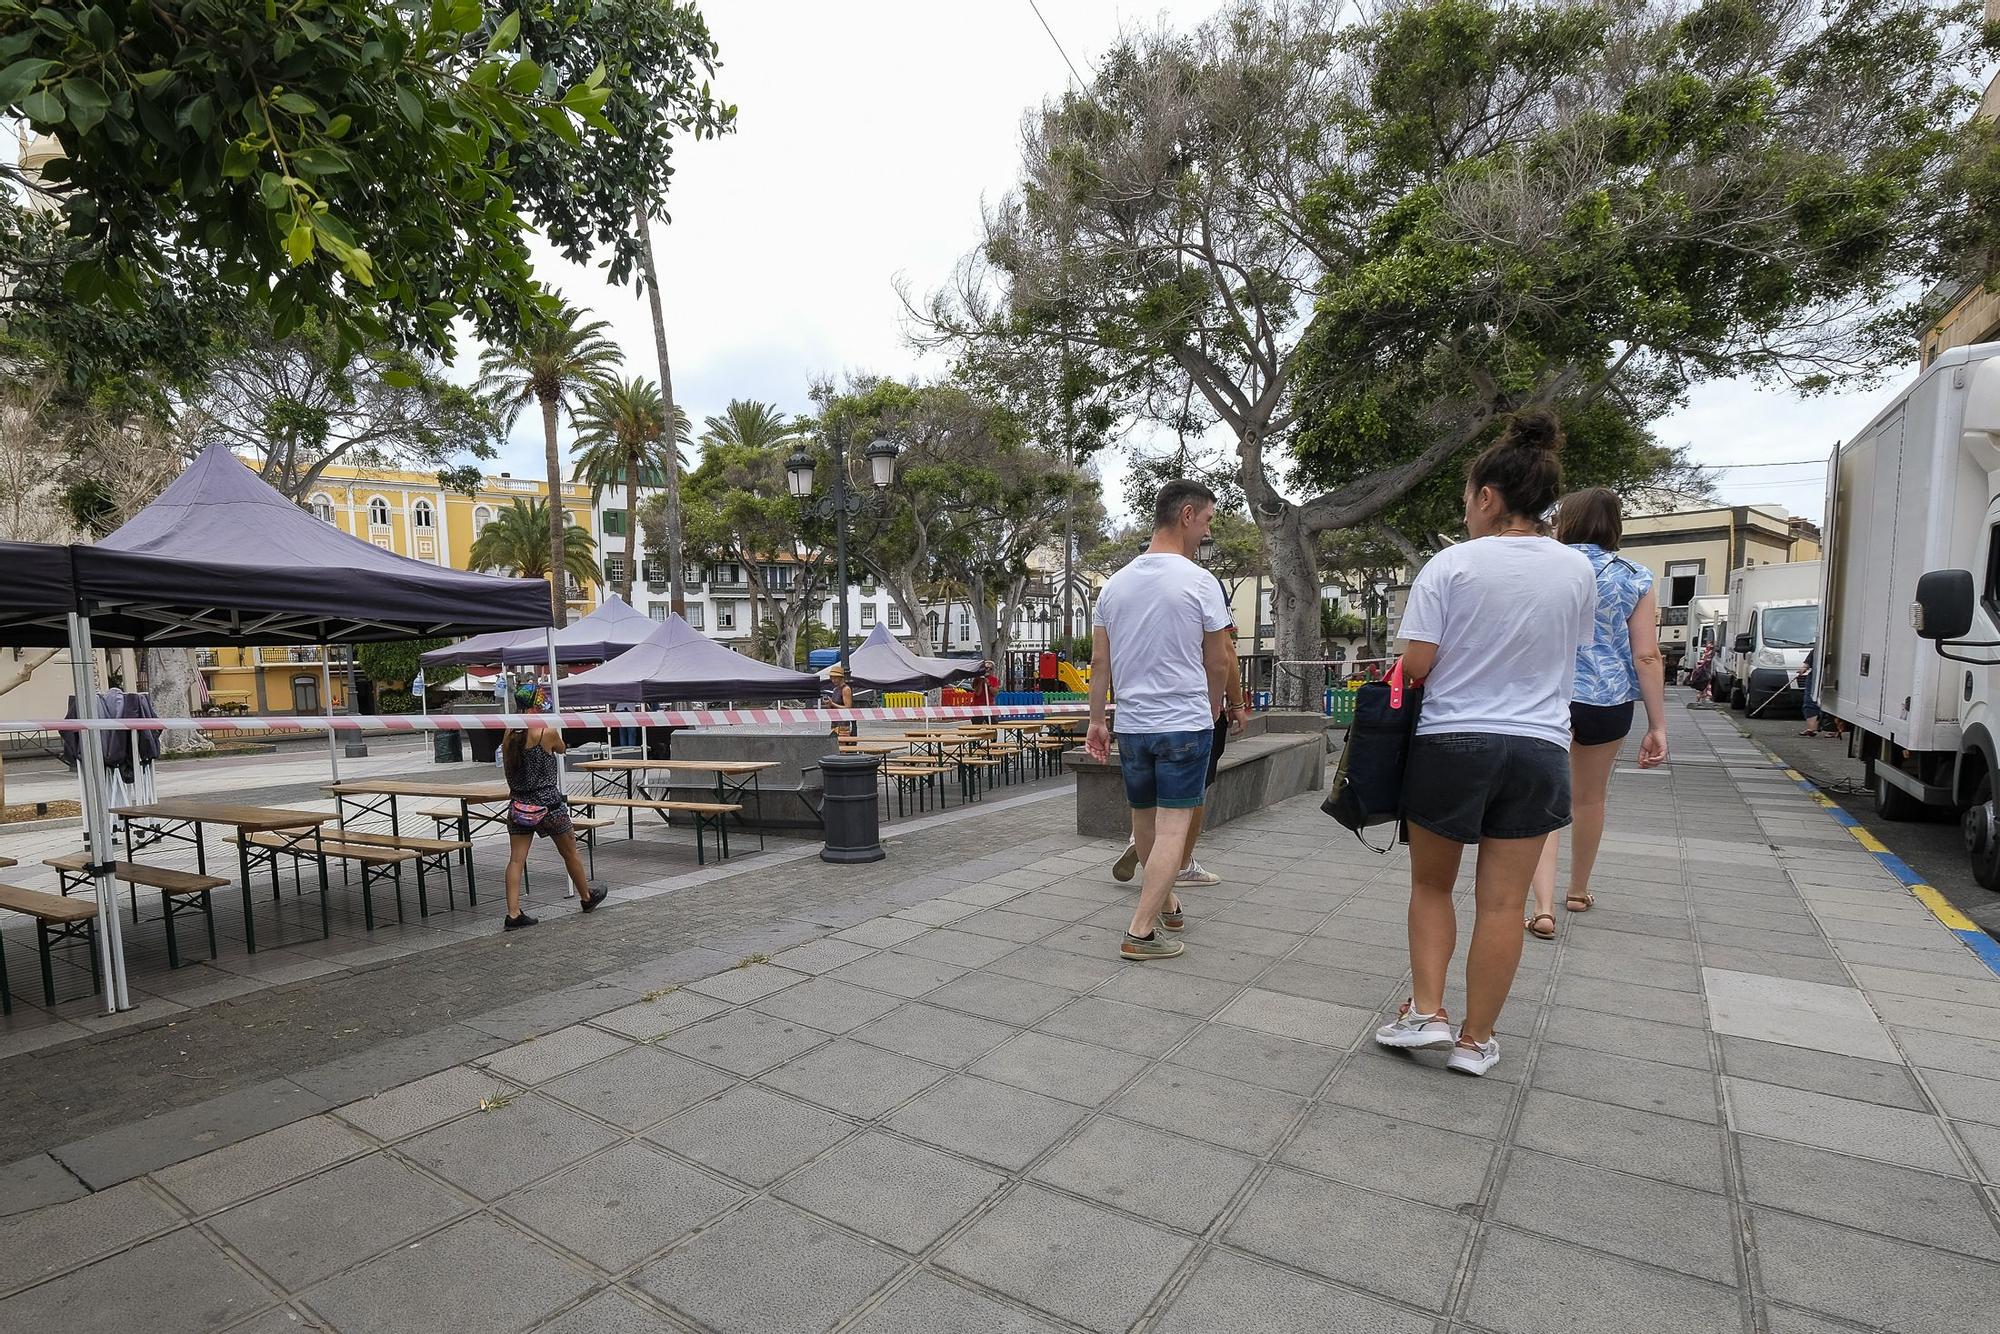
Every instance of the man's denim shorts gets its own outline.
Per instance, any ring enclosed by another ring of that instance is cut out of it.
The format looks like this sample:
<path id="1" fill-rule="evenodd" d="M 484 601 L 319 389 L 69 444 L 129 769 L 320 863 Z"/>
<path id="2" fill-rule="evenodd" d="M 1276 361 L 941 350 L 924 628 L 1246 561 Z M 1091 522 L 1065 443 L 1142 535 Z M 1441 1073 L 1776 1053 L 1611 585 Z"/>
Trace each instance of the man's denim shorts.
<path id="1" fill-rule="evenodd" d="M 1206 730 L 1118 735 L 1117 742 L 1128 802 L 1133 809 L 1191 809 L 1203 806 L 1212 733 Z"/>

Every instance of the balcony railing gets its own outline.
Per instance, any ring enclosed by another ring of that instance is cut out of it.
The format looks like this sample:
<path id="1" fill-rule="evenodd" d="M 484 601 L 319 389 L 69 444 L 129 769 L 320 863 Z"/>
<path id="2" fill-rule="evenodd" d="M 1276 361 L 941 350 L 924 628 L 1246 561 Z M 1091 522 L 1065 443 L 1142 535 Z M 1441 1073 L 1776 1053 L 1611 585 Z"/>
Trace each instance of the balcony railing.
<path id="1" fill-rule="evenodd" d="M 1663 626 L 1684 626 L 1688 624 L 1689 609 L 1686 605 L 1676 607 L 1661 607 L 1659 614 L 1659 624 Z"/>

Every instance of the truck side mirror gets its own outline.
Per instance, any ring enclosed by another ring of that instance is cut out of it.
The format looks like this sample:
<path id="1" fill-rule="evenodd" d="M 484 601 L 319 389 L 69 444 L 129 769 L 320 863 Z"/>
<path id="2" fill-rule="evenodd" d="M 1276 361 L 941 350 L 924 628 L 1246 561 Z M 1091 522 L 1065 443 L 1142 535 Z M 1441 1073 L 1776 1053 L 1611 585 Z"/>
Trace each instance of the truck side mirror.
<path id="1" fill-rule="evenodd" d="M 1752 649 L 1752 640 L 1748 633 L 1736 635 L 1732 645 L 1732 653 L 1750 653 Z"/>
<path id="2" fill-rule="evenodd" d="M 1919 578 L 1912 614 L 1913 625 L 1920 637 L 1937 643 L 1962 638 L 1972 627 L 1975 604 L 1975 581 L 1970 571 L 1954 569 L 1927 572 Z"/>

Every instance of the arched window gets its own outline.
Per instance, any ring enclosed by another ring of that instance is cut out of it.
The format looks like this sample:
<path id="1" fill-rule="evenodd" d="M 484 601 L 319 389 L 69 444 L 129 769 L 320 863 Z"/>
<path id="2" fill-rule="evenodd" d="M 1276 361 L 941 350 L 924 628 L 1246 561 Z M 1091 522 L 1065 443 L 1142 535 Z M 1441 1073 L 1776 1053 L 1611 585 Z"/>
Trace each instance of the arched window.
<path id="1" fill-rule="evenodd" d="M 310 508 L 313 516 L 323 522 L 331 524 L 334 520 L 333 510 L 330 498 L 323 493 L 312 496 L 310 503 Z"/>
<path id="2" fill-rule="evenodd" d="M 413 524 L 416 529 L 428 530 L 434 527 L 434 516 L 432 507 L 428 501 L 420 500 L 414 503 L 412 514 Z"/>
<path id="3" fill-rule="evenodd" d="M 488 506 L 480 505 L 475 507 L 473 514 L 473 535 L 476 540 L 493 518 L 493 512 Z"/>
<path id="4" fill-rule="evenodd" d="M 389 524 L 389 506 L 384 498 L 376 497 L 369 502 L 369 513 L 371 525 L 385 527 Z"/>

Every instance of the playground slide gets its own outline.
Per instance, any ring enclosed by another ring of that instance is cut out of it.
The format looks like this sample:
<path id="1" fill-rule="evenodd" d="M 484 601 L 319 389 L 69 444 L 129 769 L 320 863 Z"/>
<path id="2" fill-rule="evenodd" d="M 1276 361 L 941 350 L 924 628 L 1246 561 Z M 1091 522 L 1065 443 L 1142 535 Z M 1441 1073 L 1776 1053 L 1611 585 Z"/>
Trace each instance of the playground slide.
<path id="1" fill-rule="evenodd" d="M 1080 693 L 1087 693 L 1089 689 L 1088 667 L 1079 669 L 1076 665 L 1068 662 L 1058 662 L 1057 679 L 1065 690 Z"/>

